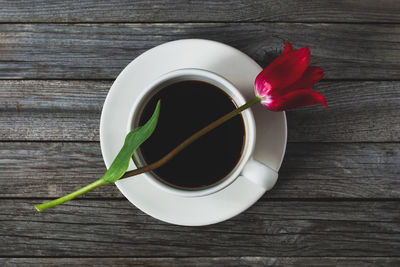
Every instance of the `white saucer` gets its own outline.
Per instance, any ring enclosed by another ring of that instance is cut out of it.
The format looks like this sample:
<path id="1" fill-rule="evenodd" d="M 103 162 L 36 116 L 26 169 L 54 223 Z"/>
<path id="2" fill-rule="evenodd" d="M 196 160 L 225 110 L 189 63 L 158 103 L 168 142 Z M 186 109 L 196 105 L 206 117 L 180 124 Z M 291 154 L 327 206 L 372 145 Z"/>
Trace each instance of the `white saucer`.
<path id="1" fill-rule="evenodd" d="M 102 112 L 100 126 L 100 139 L 102 154 L 107 168 L 109 167 L 122 146 L 126 134 L 130 110 L 136 99 L 143 89 L 159 76 L 171 71 L 184 68 L 195 68 L 208 70 L 220 75 L 235 85 L 247 100 L 254 98 L 254 80 L 262 68 L 248 56 L 234 48 L 218 42 L 198 39 L 188 39 L 169 42 L 161 45 L 147 51 L 131 62 L 119 75 L 112 86 L 106 98 Z M 130 202 L 147 214 L 160 220 L 174 224 L 192 226 L 208 225 L 226 220 L 242 212 L 251 206 L 265 193 L 264 189 L 246 179 L 238 179 L 224 189 L 213 194 L 201 197 L 185 197 L 174 195 L 155 186 L 145 178 L 139 176 L 123 179 L 116 182 L 118 188 Z M 257 129 L 257 138 L 253 157 L 278 172 L 285 152 L 287 136 L 286 118 L 284 112 L 270 112 L 260 105 L 252 107 Z M 132 161 L 128 170 L 135 169 Z"/>

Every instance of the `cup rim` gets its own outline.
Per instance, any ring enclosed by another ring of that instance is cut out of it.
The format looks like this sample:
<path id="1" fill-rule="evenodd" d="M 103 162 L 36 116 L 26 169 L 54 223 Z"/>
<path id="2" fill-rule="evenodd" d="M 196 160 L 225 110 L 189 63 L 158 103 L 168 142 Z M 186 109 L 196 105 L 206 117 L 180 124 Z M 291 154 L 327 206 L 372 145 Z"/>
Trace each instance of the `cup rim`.
<path id="1" fill-rule="evenodd" d="M 157 88 L 164 88 L 168 83 L 172 84 L 178 81 L 193 80 L 203 81 L 215 85 L 231 97 L 238 107 L 246 103 L 245 99 L 239 91 L 233 84 L 223 77 L 213 72 L 201 69 L 189 68 L 182 68 L 166 73 L 160 76 L 145 88 L 136 100 L 131 108 L 127 128 L 127 133 L 137 126 L 138 116 L 142 112 L 144 105 L 148 99 L 158 92 Z M 252 154 L 254 149 L 256 135 L 254 118 L 250 108 L 242 112 L 245 130 L 245 137 L 244 146 L 242 150 L 242 154 L 237 164 L 229 174 L 214 185 L 203 189 L 195 190 L 185 190 L 170 186 L 156 178 L 150 172 L 142 173 L 143 176 L 154 185 L 166 191 L 179 196 L 190 197 L 199 197 L 208 195 L 219 191 L 230 185 L 239 177 L 242 170 Z"/>

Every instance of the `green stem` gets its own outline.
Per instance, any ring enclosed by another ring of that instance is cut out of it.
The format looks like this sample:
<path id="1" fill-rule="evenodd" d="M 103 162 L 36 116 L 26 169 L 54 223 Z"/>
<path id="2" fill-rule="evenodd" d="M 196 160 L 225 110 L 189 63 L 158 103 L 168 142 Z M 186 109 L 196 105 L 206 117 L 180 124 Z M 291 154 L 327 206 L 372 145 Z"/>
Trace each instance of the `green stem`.
<path id="1" fill-rule="evenodd" d="M 149 165 L 130 171 L 126 172 L 121 178 L 125 178 L 137 175 L 146 172 L 151 171 L 155 169 L 160 167 L 172 158 L 182 150 L 200 137 L 217 127 L 223 123 L 239 114 L 243 111 L 255 104 L 261 101 L 261 97 L 256 97 L 251 100 L 245 104 L 225 115 L 210 124 L 197 132 L 188 138 L 167 154 L 159 160 Z M 36 205 L 34 206 L 39 212 L 44 210 L 58 205 L 75 198 L 91 190 L 107 183 L 106 181 L 100 179 L 74 192 L 57 199 L 44 203 Z"/>
<path id="2" fill-rule="evenodd" d="M 172 158 L 187 146 L 196 140 L 200 137 L 212 130 L 223 123 L 239 114 L 243 111 L 255 104 L 261 101 L 260 97 L 257 96 L 251 100 L 238 108 L 223 116 L 218 119 L 197 132 L 188 138 L 167 154 L 159 160 L 149 165 L 130 171 L 126 172 L 121 178 L 125 178 L 137 175 L 146 172 L 151 171 L 160 167 Z"/>
<path id="3" fill-rule="evenodd" d="M 87 192 L 91 190 L 107 183 L 107 182 L 101 179 L 98 180 L 74 192 L 54 200 L 40 204 L 34 206 L 38 211 L 42 211 L 49 208 L 56 206 L 70 200 Z"/>

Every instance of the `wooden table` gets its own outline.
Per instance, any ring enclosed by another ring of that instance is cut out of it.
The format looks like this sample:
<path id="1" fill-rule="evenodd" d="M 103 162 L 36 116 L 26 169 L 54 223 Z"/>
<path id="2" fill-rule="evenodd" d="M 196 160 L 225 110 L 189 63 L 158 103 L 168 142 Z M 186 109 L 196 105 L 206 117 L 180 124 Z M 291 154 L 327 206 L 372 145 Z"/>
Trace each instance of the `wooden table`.
<path id="1" fill-rule="evenodd" d="M 0 265 L 96 265 L 215 266 L 279 265 L 290 266 L 338 265 L 361 266 L 400 266 L 400 2 L 395 0 L 333 1 L 282 1 L 276 0 L 260 1 L 185 1 L 181 0 L 129 1 L 106 0 L 46 1 L 0 0 L 0 25 Z M 105 96 L 117 74 L 133 59 L 148 49 L 165 42 L 184 38 L 204 38 L 224 42 L 243 51 L 264 66 L 281 53 L 284 41 L 289 40 L 298 48 L 308 45 L 312 52 L 312 63 L 325 68 L 326 78 L 315 88 L 328 98 L 328 110 L 315 106 L 287 112 L 289 137 L 286 155 L 276 187 L 243 214 L 220 224 L 196 228 L 175 226 L 153 219 L 131 205 L 112 184 L 94 191 L 81 198 L 42 213 L 35 212 L 32 205 L 68 193 L 100 177 L 105 171 L 99 144 L 99 119 Z"/>

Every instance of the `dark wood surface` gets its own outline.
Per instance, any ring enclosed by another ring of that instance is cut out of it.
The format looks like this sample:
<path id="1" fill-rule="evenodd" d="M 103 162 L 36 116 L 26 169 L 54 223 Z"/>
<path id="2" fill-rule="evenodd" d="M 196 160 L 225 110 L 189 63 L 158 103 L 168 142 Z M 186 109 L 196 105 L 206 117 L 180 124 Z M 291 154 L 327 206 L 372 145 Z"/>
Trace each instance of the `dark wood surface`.
<path id="1" fill-rule="evenodd" d="M 177 0 L 139 0 L 135 1 L 125 0 L 74 0 L 70 1 L 54 0 L 38 0 L 34 1 L 26 0 L 1 0 L 0 5 L 2 9 L 0 16 L 0 22 L 38 22 L 42 23 L 59 22 L 144 22 L 185 22 L 189 21 L 202 22 L 246 22 L 250 21 L 287 22 L 372 22 L 380 23 L 385 22 L 400 22 L 400 3 L 395 0 L 365 0 L 361 3 L 356 0 L 345 1 L 341 0 L 324 1 L 314 0 L 305 1 L 297 0 L 286 1 L 272 0 L 197 0 L 193 1 Z"/>
<path id="2" fill-rule="evenodd" d="M 400 143 L 288 143 L 285 159 L 276 188 L 265 195 L 263 199 L 307 199 L 314 198 L 385 199 L 400 198 L 400 183 L 398 165 L 400 161 Z M 69 193 L 93 181 L 94 177 L 101 177 L 105 170 L 98 142 L 85 143 L 81 142 L 6 142 L 0 144 L 0 163 L 1 175 L 5 178 L 0 180 L 0 198 L 14 198 L 39 197 L 52 198 Z M 108 185 L 90 192 L 82 197 L 89 198 L 123 198 L 114 185 Z"/>
<path id="3" fill-rule="evenodd" d="M 289 40 L 298 47 L 309 46 L 313 55 L 311 63 L 325 68 L 327 79 L 386 79 L 396 79 L 399 75 L 400 62 L 396 59 L 400 58 L 400 28 L 395 24 L 291 23 L 251 23 L 120 23 L 70 24 L 0 24 L 1 39 L 4 45 L 0 47 L 0 54 L 3 60 L 0 65 L 0 75 L 5 79 L 114 79 L 118 74 L 131 60 L 150 48 L 171 40 L 190 38 L 206 38 L 226 43 L 245 52 L 264 67 L 282 52 L 283 41 Z"/>
<path id="4" fill-rule="evenodd" d="M 54 1 L 0 0 L 0 266 L 111 266 L 391 266 L 400 266 L 400 2 L 394 0 L 280 1 L 274 0 L 182 1 L 120 1 L 108 0 Z M 99 122 L 102 105 L 113 80 L 130 61 L 148 49 L 164 42 L 184 38 L 204 38 L 224 42 L 245 52 L 264 67 L 280 54 L 284 40 L 289 40 L 297 47 L 308 45 L 312 52 L 312 63 L 324 67 L 327 77 L 315 88 L 327 97 L 328 109 L 309 107 L 287 112 L 289 141 L 277 185 L 246 212 L 220 224 L 196 228 L 175 226 L 153 219 L 134 207 L 111 185 L 100 188 L 76 200 L 43 213 L 36 213 L 32 205 L 68 193 L 98 178 L 105 170 L 99 147 Z"/>
<path id="5" fill-rule="evenodd" d="M 179 266 L 194 266 L 198 267 L 217 266 L 247 267 L 254 266 L 304 266 L 313 267 L 336 266 L 361 266 L 365 267 L 388 266 L 396 266 L 400 265 L 400 259 L 397 257 L 253 257 L 249 256 L 243 257 L 238 256 L 236 257 L 203 257 L 199 258 L 193 257 L 178 257 L 174 258 L 170 257 L 148 258 L 128 258 L 124 257 L 112 258 L 49 258 L 44 257 L 34 258 L 0 258 L 0 264 L 7 266 L 100 266 L 157 266 L 162 267 Z"/>
<path id="6" fill-rule="evenodd" d="M 0 206 L 2 218 L 2 245 L 0 249 L 0 255 L 17 256 L 26 256 L 69 257 L 73 256 L 128 257 L 161 257 L 176 256 L 209 257 L 246 255 L 252 257 L 269 255 L 278 257 L 305 256 L 360 256 L 364 257 L 377 256 L 397 257 L 400 249 L 400 222 L 399 203 L 395 201 L 384 201 L 362 200 L 352 201 L 330 200 L 307 201 L 299 200 L 261 200 L 246 212 L 220 224 L 193 228 L 171 225 L 156 220 L 136 209 L 125 199 L 115 200 L 83 200 L 70 202 L 49 212 L 38 214 L 32 211 L 32 205 L 42 200 L 15 199 L 2 201 Z"/>
<path id="7" fill-rule="evenodd" d="M 0 117 L 0 141 L 99 141 L 99 121 L 103 103 L 112 81 L 17 80 L 16 80 L 0 80 L 0 114 L 6 114 Z M 400 81 L 323 81 L 314 88 L 327 96 L 329 109 L 317 109 L 309 107 L 287 112 L 287 119 L 290 130 L 288 133 L 290 142 L 400 142 L 400 118 L 399 114 L 400 98 Z"/>

